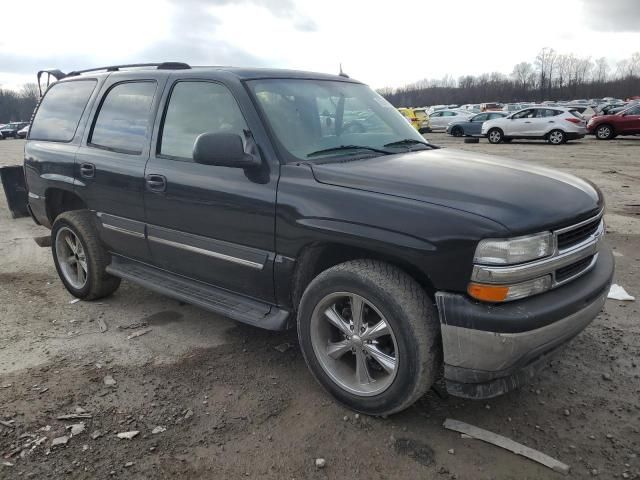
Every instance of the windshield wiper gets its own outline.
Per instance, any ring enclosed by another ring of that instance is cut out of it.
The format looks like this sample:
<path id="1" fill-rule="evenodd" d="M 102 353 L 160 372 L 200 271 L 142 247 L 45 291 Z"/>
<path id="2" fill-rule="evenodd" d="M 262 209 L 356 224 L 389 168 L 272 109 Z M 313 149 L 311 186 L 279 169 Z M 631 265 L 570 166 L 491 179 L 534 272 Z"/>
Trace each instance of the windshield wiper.
<path id="1" fill-rule="evenodd" d="M 414 139 L 403 139 L 397 141 L 391 142 L 384 145 L 384 147 L 403 146 L 418 144 L 419 144 L 430 147 L 431 148 L 438 148 L 433 145 L 426 142 Z"/>
<path id="2" fill-rule="evenodd" d="M 342 145 L 339 146 L 318 150 L 310 153 L 306 155 L 308 158 L 327 153 L 336 152 L 346 150 L 356 150 L 358 149 L 371 151 L 387 155 L 394 153 L 385 150 L 379 149 L 373 147 L 357 145 Z"/>

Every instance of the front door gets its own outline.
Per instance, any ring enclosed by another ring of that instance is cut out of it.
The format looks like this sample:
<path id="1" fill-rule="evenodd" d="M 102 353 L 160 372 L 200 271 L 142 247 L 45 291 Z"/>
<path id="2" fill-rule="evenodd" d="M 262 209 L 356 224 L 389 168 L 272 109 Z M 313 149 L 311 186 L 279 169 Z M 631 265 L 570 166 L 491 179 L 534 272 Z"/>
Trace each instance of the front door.
<path id="1" fill-rule="evenodd" d="M 623 134 L 636 134 L 640 132 L 640 105 L 636 105 L 636 106 L 629 109 L 624 112 L 620 117 L 616 125 L 618 133 Z"/>
<path id="2" fill-rule="evenodd" d="M 533 123 L 536 112 L 536 109 L 527 109 L 514 114 L 505 124 L 505 136 L 528 136 L 533 129 Z"/>
<path id="3" fill-rule="evenodd" d="M 195 78 L 175 81 L 165 94 L 163 119 L 154 136 L 153 148 L 146 170 L 145 198 L 148 240 L 154 264 L 161 268 L 194 279 L 269 302 L 274 301 L 273 278 L 273 265 L 275 245 L 274 228 L 276 189 L 279 169 L 270 167 L 263 157 L 263 167 L 249 170 L 193 163 L 192 153 L 195 140 L 202 133 L 234 133 L 240 135 L 248 146 L 253 142 L 252 127 L 261 128 L 253 111 L 253 125 L 249 125 L 234 95 L 224 84 Z"/>
<path id="4" fill-rule="evenodd" d="M 88 207 L 98 215 L 100 236 L 111 252 L 124 254 L 143 261 L 150 260 L 144 229 L 145 216 L 143 198 L 145 164 L 149 155 L 149 147 L 155 111 L 168 74 L 159 72 L 150 73 L 142 71 L 107 79 L 101 90 L 99 101 L 95 102 L 82 143 L 77 152 L 75 166 L 76 185 Z"/>

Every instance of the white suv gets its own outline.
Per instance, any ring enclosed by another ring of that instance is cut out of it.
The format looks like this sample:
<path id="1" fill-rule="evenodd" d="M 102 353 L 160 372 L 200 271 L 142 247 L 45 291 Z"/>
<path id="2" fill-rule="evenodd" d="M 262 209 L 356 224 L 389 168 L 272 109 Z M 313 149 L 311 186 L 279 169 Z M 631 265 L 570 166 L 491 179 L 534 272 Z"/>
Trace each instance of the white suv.
<path id="1" fill-rule="evenodd" d="M 531 107 L 514 113 L 504 118 L 493 119 L 485 122 L 482 127 L 482 135 L 487 137 L 490 143 L 494 144 L 511 141 L 513 139 L 546 139 L 550 144 L 557 145 L 562 144 L 569 140 L 583 138 L 586 134 L 586 123 L 584 119 L 578 112 L 568 108 L 550 107 Z"/>

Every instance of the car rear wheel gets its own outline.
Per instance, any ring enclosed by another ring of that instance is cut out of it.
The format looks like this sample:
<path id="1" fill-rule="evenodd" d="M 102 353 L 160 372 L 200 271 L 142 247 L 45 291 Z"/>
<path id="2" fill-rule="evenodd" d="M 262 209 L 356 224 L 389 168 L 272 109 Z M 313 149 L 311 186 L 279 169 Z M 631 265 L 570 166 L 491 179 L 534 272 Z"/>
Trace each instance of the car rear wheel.
<path id="1" fill-rule="evenodd" d="M 421 286 L 401 270 L 389 264 L 367 260 L 357 260 L 340 264 L 325 271 L 311 282 L 302 297 L 298 315 L 298 332 L 301 349 L 308 366 L 319 383 L 340 402 L 355 410 L 372 415 L 388 415 L 403 410 L 411 405 L 431 387 L 439 370 L 441 355 L 438 317 L 434 306 Z"/>
<path id="2" fill-rule="evenodd" d="M 566 142 L 566 135 L 563 131 L 559 130 L 553 130 L 548 134 L 547 139 L 548 143 L 552 144 L 553 145 L 558 145 L 562 144 Z"/>
<path id="3" fill-rule="evenodd" d="M 615 135 L 614 130 L 611 126 L 607 124 L 603 124 L 603 125 L 598 126 L 596 130 L 596 138 L 600 140 L 607 140 L 612 139 Z"/>
<path id="4" fill-rule="evenodd" d="M 464 132 L 462 128 L 458 126 L 452 128 L 451 133 L 454 137 L 460 137 L 464 135 Z"/>
<path id="5" fill-rule="evenodd" d="M 64 212 L 55 219 L 52 229 L 52 253 L 57 271 L 64 285 L 71 294 L 78 298 L 90 300 L 105 297 L 114 292 L 120 286 L 120 279 L 105 272 L 110 260 L 110 256 L 99 240 L 95 222 L 94 214 L 86 210 Z"/>
<path id="6" fill-rule="evenodd" d="M 503 140 L 503 131 L 498 128 L 494 128 L 489 130 L 487 137 L 490 143 L 495 144 L 501 143 Z"/>

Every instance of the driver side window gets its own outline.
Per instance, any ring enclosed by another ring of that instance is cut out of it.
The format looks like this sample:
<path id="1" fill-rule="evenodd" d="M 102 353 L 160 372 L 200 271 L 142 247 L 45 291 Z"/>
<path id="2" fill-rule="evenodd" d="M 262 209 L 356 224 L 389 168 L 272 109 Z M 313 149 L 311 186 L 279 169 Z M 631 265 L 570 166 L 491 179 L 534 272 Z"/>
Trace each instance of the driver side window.
<path id="1" fill-rule="evenodd" d="M 158 154 L 163 156 L 184 160 L 192 160 L 193 147 L 196 139 L 201 133 L 231 133 L 238 134 L 244 139 L 244 131 L 249 129 L 235 99 L 229 90 L 224 86 L 217 83 L 201 81 L 179 81 L 173 88 L 166 111 L 163 123 Z"/>
<path id="2" fill-rule="evenodd" d="M 513 115 L 513 119 L 533 118 L 535 114 L 535 109 L 528 109 L 517 113 Z"/>

